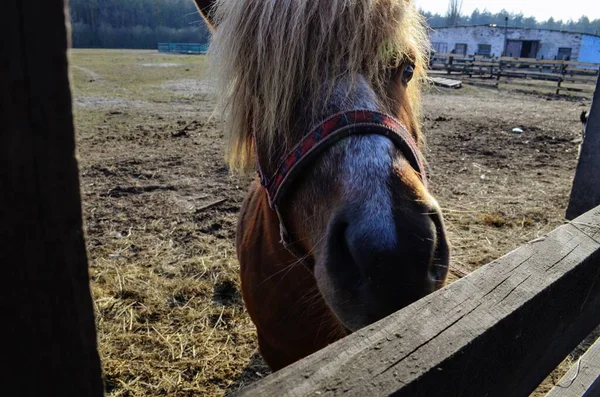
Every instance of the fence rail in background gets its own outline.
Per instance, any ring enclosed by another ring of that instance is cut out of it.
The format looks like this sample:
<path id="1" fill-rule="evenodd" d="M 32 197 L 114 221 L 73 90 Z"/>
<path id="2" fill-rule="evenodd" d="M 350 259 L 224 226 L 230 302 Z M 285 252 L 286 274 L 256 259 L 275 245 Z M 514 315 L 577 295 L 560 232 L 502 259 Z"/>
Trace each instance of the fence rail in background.
<path id="1" fill-rule="evenodd" d="M 501 81 L 509 84 L 514 79 L 530 79 L 556 82 L 556 95 L 563 91 L 582 91 L 581 87 L 564 86 L 563 83 L 570 83 L 588 85 L 594 84 L 599 74 L 600 68 L 600 63 L 588 63 L 572 61 L 505 57 L 490 57 L 474 55 L 469 56 L 460 54 L 434 54 L 430 62 L 430 69 L 434 71 L 443 71 L 449 74 L 459 74 L 471 77 L 496 78 L 497 84 Z"/>
<path id="2" fill-rule="evenodd" d="M 209 44 L 190 43 L 158 43 L 158 51 L 165 53 L 193 54 L 204 54 L 208 51 Z"/>
<path id="3" fill-rule="evenodd" d="M 600 339 L 598 339 L 560 380 L 552 390 L 548 393 L 546 397 L 595 397 L 600 396 Z"/>

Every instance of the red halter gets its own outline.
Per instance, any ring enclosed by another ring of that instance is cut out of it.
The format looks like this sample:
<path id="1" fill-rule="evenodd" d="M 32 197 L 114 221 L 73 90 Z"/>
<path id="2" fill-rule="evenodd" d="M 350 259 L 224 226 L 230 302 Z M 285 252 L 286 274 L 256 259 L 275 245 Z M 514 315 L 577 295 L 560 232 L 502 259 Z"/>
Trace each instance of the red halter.
<path id="1" fill-rule="evenodd" d="M 265 189 L 269 200 L 269 205 L 277 214 L 280 225 L 281 243 L 299 259 L 303 258 L 291 244 L 288 233 L 279 210 L 279 205 L 286 192 L 291 186 L 293 181 L 317 156 L 337 142 L 352 135 L 381 135 L 390 139 L 403 154 L 414 170 L 420 174 L 423 183 L 427 188 L 427 178 L 421 158 L 421 153 L 415 140 L 401 123 L 391 116 L 379 112 L 368 110 L 350 110 L 333 115 L 314 128 L 291 150 L 283 157 L 271 178 L 266 176 L 262 170 L 259 162 L 258 170 L 261 183 Z"/>

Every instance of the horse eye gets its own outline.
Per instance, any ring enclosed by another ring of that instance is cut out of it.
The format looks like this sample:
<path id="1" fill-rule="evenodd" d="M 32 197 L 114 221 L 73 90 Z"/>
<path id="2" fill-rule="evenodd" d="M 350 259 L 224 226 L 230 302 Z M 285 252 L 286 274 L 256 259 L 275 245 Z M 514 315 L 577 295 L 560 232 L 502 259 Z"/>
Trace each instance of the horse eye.
<path id="1" fill-rule="evenodd" d="M 414 65 L 410 64 L 408 65 L 406 65 L 402 72 L 402 82 L 405 84 L 407 84 L 412 78 L 414 74 Z"/>

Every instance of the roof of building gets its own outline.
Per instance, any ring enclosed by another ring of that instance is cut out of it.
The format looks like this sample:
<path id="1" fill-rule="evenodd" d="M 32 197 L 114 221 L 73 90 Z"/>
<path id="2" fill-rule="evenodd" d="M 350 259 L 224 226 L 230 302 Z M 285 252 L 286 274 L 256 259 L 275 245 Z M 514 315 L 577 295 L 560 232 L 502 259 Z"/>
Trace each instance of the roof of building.
<path id="1" fill-rule="evenodd" d="M 509 29 L 536 30 L 558 32 L 569 34 L 574 34 L 585 35 L 589 36 L 600 37 L 600 34 L 596 34 L 577 32 L 554 29 L 532 28 L 508 26 Z M 433 27 L 432 30 L 441 29 L 461 28 L 478 27 L 501 28 L 505 26 L 494 24 L 475 24 L 473 25 L 459 25 L 453 26 Z"/>

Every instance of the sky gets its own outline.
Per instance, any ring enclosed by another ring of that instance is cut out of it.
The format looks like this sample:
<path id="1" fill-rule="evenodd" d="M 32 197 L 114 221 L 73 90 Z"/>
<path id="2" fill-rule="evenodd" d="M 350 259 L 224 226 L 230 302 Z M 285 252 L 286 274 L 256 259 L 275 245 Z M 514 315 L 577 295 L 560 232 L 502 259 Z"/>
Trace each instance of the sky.
<path id="1" fill-rule="evenodd" d="M 570 0 L 566 1 L 554 0 L 508 0 L 504 1 L 486 0 L 463 0 L 462 14 L 470 15 L 473 10 L 478 7 L 481 12 L 484 8 L 493 13 L 498 12 L 503 9 L 516 13 L 522 12 L 526 16 L 535 16 L 538 21 L 543 21 L 552 16 L 556 21 L 561 19 L 565 21 L 570 19 L 577 20 L 583 15 L 586 15 L 591 20 L 600 18 L 600 0 Z M 417 6 L 426 11 L 434 13 L 445 14 L 447 10 L 449 1 L 447 0 L 414 0 Z"/>

